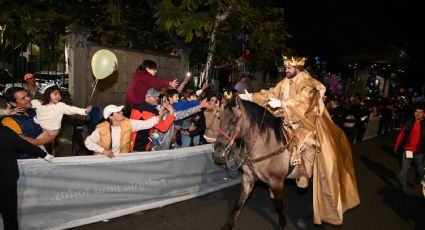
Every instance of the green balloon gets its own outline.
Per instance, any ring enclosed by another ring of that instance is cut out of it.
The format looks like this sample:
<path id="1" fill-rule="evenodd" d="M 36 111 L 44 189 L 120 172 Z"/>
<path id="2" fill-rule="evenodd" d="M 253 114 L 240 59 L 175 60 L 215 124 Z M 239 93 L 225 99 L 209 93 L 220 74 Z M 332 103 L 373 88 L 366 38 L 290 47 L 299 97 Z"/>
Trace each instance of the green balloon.
<path id="1" fill-rule="evenodd" d="M 96 79 L 103 79 L 109 76 L 116 70 L 117 64 L 118 63 L 117 58 L 114 53 L 109 50 L 102 49 L 102 50 L 97 51 L 93 56 L 91 61 L 92 71 Z"/>

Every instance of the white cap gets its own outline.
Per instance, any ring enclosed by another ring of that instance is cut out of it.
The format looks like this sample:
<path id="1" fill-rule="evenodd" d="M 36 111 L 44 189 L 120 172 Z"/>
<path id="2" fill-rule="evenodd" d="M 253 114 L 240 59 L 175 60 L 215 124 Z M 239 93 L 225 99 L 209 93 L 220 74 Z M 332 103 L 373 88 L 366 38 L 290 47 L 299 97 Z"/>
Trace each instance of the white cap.
<path id="1" fill-rule="evenodd" d="M 109 105 L 105 107 L 103 111 L 103 117 L 106 119 L 115 112 L 120 112 L 125 107 L 122 105 L 123 106 Z"/>

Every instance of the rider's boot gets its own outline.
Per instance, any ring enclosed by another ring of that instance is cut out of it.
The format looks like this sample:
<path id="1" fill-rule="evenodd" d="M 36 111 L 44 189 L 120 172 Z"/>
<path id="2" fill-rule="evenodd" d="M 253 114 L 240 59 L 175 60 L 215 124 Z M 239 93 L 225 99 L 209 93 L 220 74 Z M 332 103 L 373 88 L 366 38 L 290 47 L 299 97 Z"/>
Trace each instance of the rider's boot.
<path id="1" fill-rule="evenodd" d="M 309 185 L 309 178 L 305 175 L 299 175 L 296 181 L 297 186 L 300 188 L 307 188 Z"/>
<path id="2" fill-rule="evenodd" d="M 301 162 L 298 166 L 298 178 L 296 179 L 296 183 L 299 188 L 307 188 L 309 185 L 309 178 L 306 172 L 305 166 L 302 157 L 301 158 Z"/>

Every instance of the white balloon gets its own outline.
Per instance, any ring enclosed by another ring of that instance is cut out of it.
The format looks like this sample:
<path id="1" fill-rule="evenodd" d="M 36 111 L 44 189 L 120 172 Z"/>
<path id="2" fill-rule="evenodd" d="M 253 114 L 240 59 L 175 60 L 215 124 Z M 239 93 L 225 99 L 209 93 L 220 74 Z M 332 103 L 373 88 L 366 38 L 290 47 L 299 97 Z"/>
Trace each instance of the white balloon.
<path id="1" fill-rule="evenodd" d="M 92 70 L 94 75 L 96 79 L 103 79 L 109 76 L 116 70 L 117 66 L 118 63 L 117 58 L 114 53 L 109 50 L 104 49 L 97 51 L 93 56 L 91 62 Z"/>

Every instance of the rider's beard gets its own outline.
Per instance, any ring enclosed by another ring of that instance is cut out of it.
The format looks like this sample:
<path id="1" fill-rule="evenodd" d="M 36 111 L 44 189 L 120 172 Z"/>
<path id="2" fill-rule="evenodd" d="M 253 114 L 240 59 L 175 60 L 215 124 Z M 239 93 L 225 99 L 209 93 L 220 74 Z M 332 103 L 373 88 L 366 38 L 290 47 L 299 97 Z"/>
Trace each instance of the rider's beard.
<path id="1" fill-rule="evenodd" d="M 291 79 L 297 75 L 297 73 L 295 72 L 286 72 L 286 77 L 289 79 Z"/>

